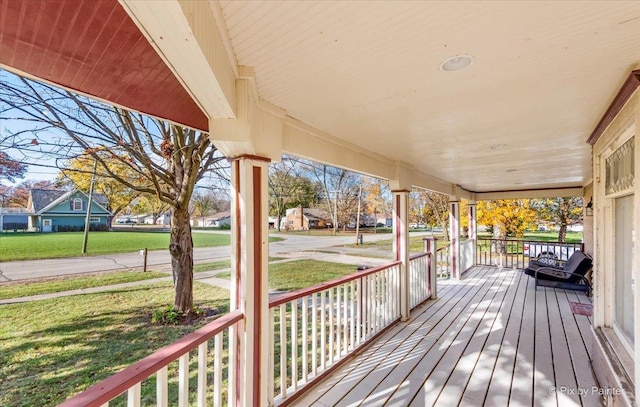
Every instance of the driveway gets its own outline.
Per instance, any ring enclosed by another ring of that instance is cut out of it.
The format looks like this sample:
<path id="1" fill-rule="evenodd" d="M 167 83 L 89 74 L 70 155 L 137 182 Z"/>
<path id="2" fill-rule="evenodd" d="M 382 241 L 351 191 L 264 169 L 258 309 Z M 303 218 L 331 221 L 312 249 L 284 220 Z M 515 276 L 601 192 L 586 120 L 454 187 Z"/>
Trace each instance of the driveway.
<path id="1" fill-rule="evenodd" d="M 0 263 L 0 283 L 4 282 L 78 274 L 137 268 L 142 267 L 143 260 L 141 255 L 137 252 L 94 256 L 9 262 Z M 286 240 L 269 244 L 269 256 L 281 256 L 285 257 L 298 256 L 302 258 L 315 257 L 319 256 L 328 259 L 332 257 L 330 253 L 316 256 L 304 252 L 314 251 L 319 252 L 328 251 L 347 254 L 354 249 L 333 247 L 342 245 L 355 243 L 355 236 L 314 236 L 279 234 L 270 234 Z M 231 253 L 230 246 L 215 247 L 194 249 L 194 258 L 196 262 L 207 262 L 230 259 Z M 171 261 L 168 249 L 148 252 L 147 264 L 150 269 L 161 267 L 169 267 Z M 363 236 L 365 242 L 369 241 L 390 240 L 392 236 L 388 234 L 367 234 Z M 412 236 L 419 235 L 412 232 Z"/>

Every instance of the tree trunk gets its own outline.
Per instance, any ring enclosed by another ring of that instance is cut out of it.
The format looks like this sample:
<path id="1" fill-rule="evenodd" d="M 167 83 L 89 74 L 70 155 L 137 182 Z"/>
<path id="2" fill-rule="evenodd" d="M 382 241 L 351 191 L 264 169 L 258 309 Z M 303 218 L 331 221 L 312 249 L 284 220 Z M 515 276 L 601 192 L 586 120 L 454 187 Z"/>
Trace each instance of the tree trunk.
<path id="1" fill-rule="evenodd" d="M 172 260 L 173 279 L 175 293 L 174 304 L 174 308 L 179 312 L 187 313 L 192 310 L 193 302 L 193 244 L 189 219 L 189 214 L 187 208 L 176 208 L 172 213 L 171 226 L 171 232 L 169 249 Z"/>
<path id="2" fill-rule="evenodd" d="M 560 227 L 558 238 L 558 241 L 564 243 L 566 239 L 567 225 L 568 224 L 562 223 Z"/>
<path id="3" fill-rule="evenodd" d="M 492 243 L 494 252 L 500 254 L 506 254 L 506 245 L 504 240 L 506 237 L 506 233 L 503 232 L 503 226 L 499 224 L 494 224 L 493 229 L 493 239 L 494 239 Z"/>

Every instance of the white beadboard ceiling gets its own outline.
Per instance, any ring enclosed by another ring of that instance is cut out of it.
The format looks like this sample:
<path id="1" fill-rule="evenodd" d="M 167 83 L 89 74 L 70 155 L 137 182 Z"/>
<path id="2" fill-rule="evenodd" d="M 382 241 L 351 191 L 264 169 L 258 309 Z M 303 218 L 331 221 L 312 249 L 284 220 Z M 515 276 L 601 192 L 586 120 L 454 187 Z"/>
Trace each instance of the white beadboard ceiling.
<path id="1" fill-rule="evenodd" d="M 640 2 L 586 1 L 541 2 L 325 1 L 232 1 L 218 2 L 237 63 L 254 68 L 259 97 L 286 110 L 288 115 L 372 152 L 407 163 L 424 172 L 474 192 L 582 186 L 591 179 L 590 146 L 585 142 L 631 70 L 640 64 Z M 460 72 L 444 72 L 438 69 L 442 61 L 457 54 L 472 54 L 476 59 L 470 67 Z"/>

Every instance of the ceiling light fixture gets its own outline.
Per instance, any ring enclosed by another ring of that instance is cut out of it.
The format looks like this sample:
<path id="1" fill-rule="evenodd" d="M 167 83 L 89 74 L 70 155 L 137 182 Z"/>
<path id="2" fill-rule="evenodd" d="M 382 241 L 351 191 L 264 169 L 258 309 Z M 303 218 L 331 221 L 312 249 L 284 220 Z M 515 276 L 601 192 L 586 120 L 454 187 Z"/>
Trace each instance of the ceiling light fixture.
<path id="1" fill-rule="evenodd" d="M 462 55 L 457 55 L 449 58 L 444 61 L 440 64 L 440 70 L 447 72 L 453 72 L 462 70 L 470 66 L 474 61 L 474 57 L 470 55 L 464 54 Z"/>

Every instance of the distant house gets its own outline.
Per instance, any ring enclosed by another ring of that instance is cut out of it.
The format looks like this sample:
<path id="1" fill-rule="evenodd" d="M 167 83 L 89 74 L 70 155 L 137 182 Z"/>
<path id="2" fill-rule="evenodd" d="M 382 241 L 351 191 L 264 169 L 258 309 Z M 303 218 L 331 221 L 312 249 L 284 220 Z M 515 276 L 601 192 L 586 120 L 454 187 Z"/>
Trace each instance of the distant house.
<path id="1" fill-rule="evenodd" d="M 231 221 L 231 215 L 229 211 L 220 212 L 210 216 L 204 217 L 205 218 L 193 216 L 190 222 L 192 226 L 201 227 L 219 227 L 226 226 L 230 225 Z"/>
<path id="2" fill-rule="evenodd" d="M 307 208 L 297 207 L 298 208 L 287 209 L 285 217 L 283 220 L 284 225 L 283 225 L 286 230 L 297 230 L 320 229 L 332 226 L 332 222 L 330 214 L 326 211 L 319 209 Z"/>
<path id="3" fill-rule="evenodd" d="M 230 225 L 231 221 L 231 215 L 229 211 L 220 212 L 213 215 L 207 218 L 205 222 L 205 226 L 210 226 L 217 227 L 226 226 Z"/>
<path id="4" fill-rule="evenodd" d="M 47 232 L 78 231 L 84 230 L 85 219 L 89 200 L 88 195 L 78 190 L 67 191 L 59 190 L 32 189 L 26 209 L 30 212 L 28 218 L 28 230 Z M 94 198 L 91 206 L 90 229 L 105 230 L 109 227 L 109 219 L 113 214 L 106 208 L 107 202 L 105 195 L 97 194 Z"/>

